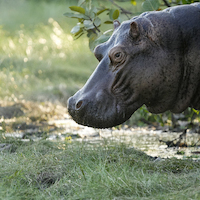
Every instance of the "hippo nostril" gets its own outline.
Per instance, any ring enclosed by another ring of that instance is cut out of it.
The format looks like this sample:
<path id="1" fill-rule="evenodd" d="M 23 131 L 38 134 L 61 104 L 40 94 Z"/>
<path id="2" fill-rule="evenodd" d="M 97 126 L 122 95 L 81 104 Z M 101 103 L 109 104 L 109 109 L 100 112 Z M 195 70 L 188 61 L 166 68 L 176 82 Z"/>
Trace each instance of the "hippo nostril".
<path id="1" fill-rule="evenodd" d="M 81 107 L 83 103 L 83 101 L 81 100 L 77 102 L 75 108 L 77 110 L 79 110 Z"/>

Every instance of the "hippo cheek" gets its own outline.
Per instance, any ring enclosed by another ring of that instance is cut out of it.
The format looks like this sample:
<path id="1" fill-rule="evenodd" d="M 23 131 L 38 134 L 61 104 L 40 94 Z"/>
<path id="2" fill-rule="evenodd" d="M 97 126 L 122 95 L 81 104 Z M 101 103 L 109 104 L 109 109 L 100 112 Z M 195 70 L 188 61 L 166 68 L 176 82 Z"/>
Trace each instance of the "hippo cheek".
<path id="1" fill-rule="evenodd" d="M 102 90 L 97 92 L 96 94 L 88 94 L 83 96 L 81 90 L 80 90 L 73 96 L 69 98 L 68 103 L 68 111 L 69 113 L 76 122 L 82 125 L 83 125 L 96 128 L 106 128 L 115 126 L 120 124 L 127 120 L 125 118 L 125 115 L 123 115 L 122 106 L 119 105 L 114 97 L 107 92 Z"/>

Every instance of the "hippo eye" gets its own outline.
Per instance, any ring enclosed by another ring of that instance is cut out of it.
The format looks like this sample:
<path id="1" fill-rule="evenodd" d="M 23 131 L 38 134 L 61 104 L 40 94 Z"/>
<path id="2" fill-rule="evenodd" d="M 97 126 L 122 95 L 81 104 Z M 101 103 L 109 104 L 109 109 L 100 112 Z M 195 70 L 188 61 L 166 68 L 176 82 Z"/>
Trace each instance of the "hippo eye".
<path id="1" fill-rule="evenodd" d="M 116 57 L 114 58 L 119 58 L 121 56 L 121 52 L 117 52 L 114 56 Z"/>
<path id="2" fill-rule="evenodd" d="M 122 59 L 123 61 L 124 54 L 121 52 L 116 52 L 113 57 L 113 61 L 116 63 L 121 63 Z"/>
<path id="3" fill-rule="evenodd" d="M 125 52 L 118 48 L 113 48 L 109 53 L 109 55 L 111 62 L 113 66 L 117 67 L 122 64 L 123 64 L 126 58 L 126 56 Z"/>

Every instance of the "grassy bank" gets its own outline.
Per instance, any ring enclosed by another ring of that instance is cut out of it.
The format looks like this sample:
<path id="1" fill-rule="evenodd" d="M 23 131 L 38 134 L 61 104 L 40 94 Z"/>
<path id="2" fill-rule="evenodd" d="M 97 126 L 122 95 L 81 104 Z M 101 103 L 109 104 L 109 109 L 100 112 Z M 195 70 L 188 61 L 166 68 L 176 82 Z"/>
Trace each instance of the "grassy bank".
<path id="1" fill-rule="evenodd" d="M 13 146 L 0 152 L 0 199 L 6 200 L 11 199 L 68 199 L 162 199 L 200 199 L 200 194 L 199 189 L 200 181 L 199 172 L 200 162 L 195 162 L 191 160 L 185 160 L 169 159 L 158 161 L 153 158 L 149 157 L 143 153 L 129 148 L 122 144 L 115 144 L 101 147 L 95 146 L 91 149 L 86 144 L 64 143 L 54 143 L 46 141 L 22 143 L 3 138 L 4 142 Z"/>

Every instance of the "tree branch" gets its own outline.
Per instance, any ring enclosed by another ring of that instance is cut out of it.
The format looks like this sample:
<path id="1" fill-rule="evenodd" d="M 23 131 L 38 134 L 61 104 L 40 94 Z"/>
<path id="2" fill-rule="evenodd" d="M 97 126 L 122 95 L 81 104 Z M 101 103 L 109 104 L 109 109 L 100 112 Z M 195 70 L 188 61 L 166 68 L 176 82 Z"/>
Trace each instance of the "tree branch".
<path id="1" fill-rule="evenodd" d="M 167 0 L 163 0 L 164 4 L 168 7 L 171 7 L 169 3 L 168 4 Z"/>
<path id="2" fill-rule="evenodd" d="M 111 3 L 121 10 L 121 13 L 125 14 L 128 19 L 129 19 L 131 18 L 127 15 L 133 15 L 133 13 L 123 8 L 114 2 L 113 0 L 109 0 Z"/>

